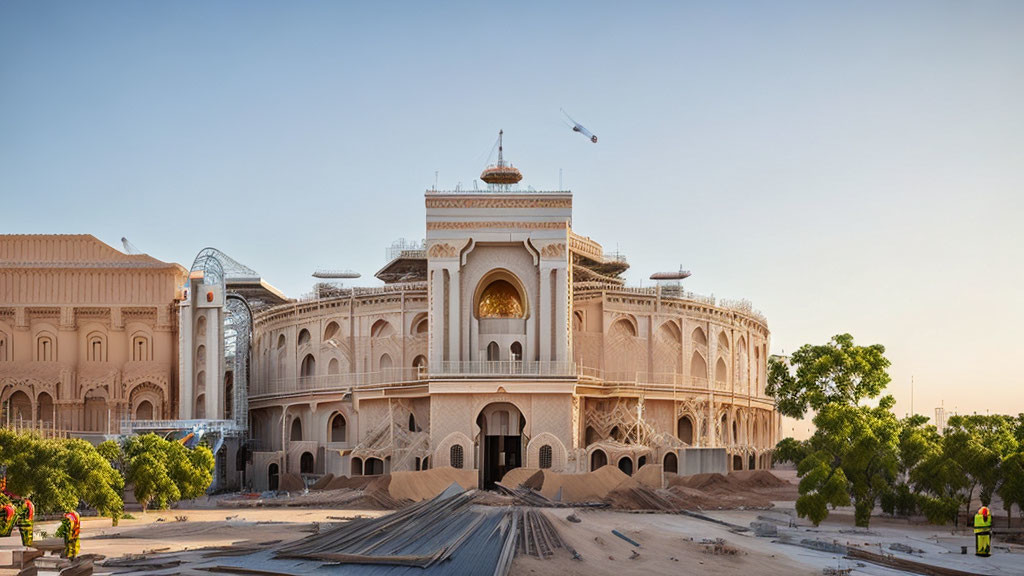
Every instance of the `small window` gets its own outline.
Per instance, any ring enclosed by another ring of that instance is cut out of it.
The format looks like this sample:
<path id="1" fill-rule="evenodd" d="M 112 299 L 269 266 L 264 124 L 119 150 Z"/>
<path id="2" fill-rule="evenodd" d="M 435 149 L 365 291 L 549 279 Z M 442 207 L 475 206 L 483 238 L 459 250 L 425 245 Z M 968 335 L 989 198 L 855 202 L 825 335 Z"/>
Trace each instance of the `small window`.
<path id="1" fill-rule="evenodd" d="M 90 336 L 88 343 L 88 360 L 94 362 L 100 362 L 104 361 L 103 339 L 99 336 Z"/>
<path id="2" fill-rule="evenodd" d="M 336 322 L 330 321 L 327 326 L 324 333 L 323 340 L 326 341 L 330 340 L 338 335 L 340 331 L 340 325 Z"/>
<path id="3" fill-rule="evenodd" d="M 37 338 L 37 361 L 49 362 L 57 360 L 56 359 L 55 343 L 51 335 L 44 335 Z"/>
<path id="4" fill-rule="evenodd" d="M 548 469 L 552 467 L 552 447 L 549 445 L 544 445 L 540 447 L 539 454 L 539 467 L 542 469 Z"/>
<path id="5" fill-rule="evenodd" d="M 330 430 L 331 442 L 346 442 L 347 438 L 346 421 L 344 417 L 341 413 L 336 413 L 332 420 Z"/>
<path id="6" fill-rule="evenodd" d="M 450 461 L 451 467 L 459 469 L 463 469 L 464 460 L 463 447 L 460 445 L 453 445 L 450 450 Z"/>
<path id="7" fill-rule="evenodd" d="M 134 337 L 132 343 L 132 360 L 138 362 L 150 361 L 149 341 L 148 337 L 141 335 Z"/>

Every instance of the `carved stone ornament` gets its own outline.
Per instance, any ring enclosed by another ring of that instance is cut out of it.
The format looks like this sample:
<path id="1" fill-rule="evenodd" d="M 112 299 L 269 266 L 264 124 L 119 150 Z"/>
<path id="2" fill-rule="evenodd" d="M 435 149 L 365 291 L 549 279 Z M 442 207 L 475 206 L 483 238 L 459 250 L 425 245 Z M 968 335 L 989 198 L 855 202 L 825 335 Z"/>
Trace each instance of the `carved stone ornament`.
<path id="1" fill-rule="evenodd" d="M 458 250 L 452 245 L 445 243 L 437 243 L 430 246 L 428 250 L 428 256 L 431 258 L 456 258 L 458 255 Z"/>

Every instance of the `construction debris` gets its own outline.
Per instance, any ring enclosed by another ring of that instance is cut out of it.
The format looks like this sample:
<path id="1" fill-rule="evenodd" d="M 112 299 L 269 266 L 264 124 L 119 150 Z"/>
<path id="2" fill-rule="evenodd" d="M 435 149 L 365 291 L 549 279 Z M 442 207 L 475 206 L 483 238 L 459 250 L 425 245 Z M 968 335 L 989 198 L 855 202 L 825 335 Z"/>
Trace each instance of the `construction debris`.
<path id="1" fill-rule="evenodd" d="M 564 543 L 549 519 L 541 511 L 534 508 L 521 508 L 516 511 L 519 529 L 518 540 L 519 544 L 518 549 L 519 553 L 541 558 L 551 557 L 556 549 L 565 548 Z"/>
<path id="2" fill-rule="evenodd" d="M 386 516 L 354 520 L 331 528 L 322 529 L 320 533 L 280 547 L 269 560 L 302 560 L 315 562 L 296 573 L 303 573 L 325 563 L 344 563 L 348 565 L 367 565 L 367 573 L 389 573 L 383 566 L 430 569 L 436 574 L 454 574 L 477 573 L 484 567 L 487 573 L 505 574 L 511 565 L 518 534 L 527 533 L 525 540 L 532 553 L 542 557 L 561 545 L 561 540 L 548 520 L 536 511 L 527 511 L 517 514 L 508 509 L 498 509 L 473 505 L 474 494 L 454 484 L 435 498 L 411 505 Z M 518 527 L 521 520 L 527 523 L 525 530 Z M 300 568 L 291 563 L 291 571 Z"/>
<path id="3" fill-rule="evenodd" d="M 704 553 L 715 555 L 735 555 L 738 553 L 738 549 L 727 544 L 723 538 L 716 538 L 714 539 L 703 539 L 701 543 Z"/>
<path id="4" fill-rule="evenodd" d="M 901 552 L 908 554 L 920 555 L 924 553 L 924 550 L 918 549 L 908 545 L 901 543 L 892 543 L 889 548 L 891 550 Z"/>
<path id="5" fill-rule="evenodd" d="M 611 533 L 637 547 L 641 547 L 641 545 L 637 542 L 628 537 L 621 532 L 617 530 L 613 529 Z"/>
<path id="6" fill-rule="evenodd" d="M 755 536 L 760 537 L 778 537 L 778 527 L 775 523 L 760 521 L 754 521 L 750 523 L 750 527 L 754 532 Z"/>
<path id="7" fill-rule="evenodd" d="M 926 576 L 970 576 L 974 573 L 922 563 L 899 557 L 874 553 L 859 548 L 849 547 L 847 551 L 847 558 L 861 560 L 913 574 L 918 574 Z"/>

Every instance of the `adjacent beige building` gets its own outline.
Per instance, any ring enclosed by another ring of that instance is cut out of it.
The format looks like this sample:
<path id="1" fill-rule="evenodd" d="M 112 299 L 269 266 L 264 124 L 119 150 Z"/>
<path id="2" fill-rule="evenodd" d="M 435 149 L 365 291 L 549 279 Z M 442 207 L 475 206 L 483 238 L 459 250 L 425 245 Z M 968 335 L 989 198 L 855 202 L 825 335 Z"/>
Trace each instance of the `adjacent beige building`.
<path id="1" fill-rule="evenodd" d="M 180 265 L 163 262 L 146 255 L 126 255 L 89 235 L 0 235 L 0 396 L 4 425 L 64 432 L 93 439 L 119 432 L 122 419 L 162 419 L 174 415 L 177 399 L 177 302 L 187 273 Z"/>

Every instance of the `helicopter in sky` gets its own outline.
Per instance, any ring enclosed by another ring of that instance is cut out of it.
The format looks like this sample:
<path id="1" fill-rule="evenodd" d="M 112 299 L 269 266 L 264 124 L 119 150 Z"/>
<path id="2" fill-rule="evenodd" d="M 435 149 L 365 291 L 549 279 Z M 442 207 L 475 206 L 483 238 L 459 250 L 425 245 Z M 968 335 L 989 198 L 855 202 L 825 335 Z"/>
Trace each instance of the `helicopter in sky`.
<path id="1" fill-rule="evenodd" d="M 572 124 L 566 123 L 571 127 L 573 131 L 581 134 L 588 138 L 591 142 L 596 144 L 599 138 L 583 126 L 572 119 L 564 109 L 560 109 L 564 115 Z"/>

